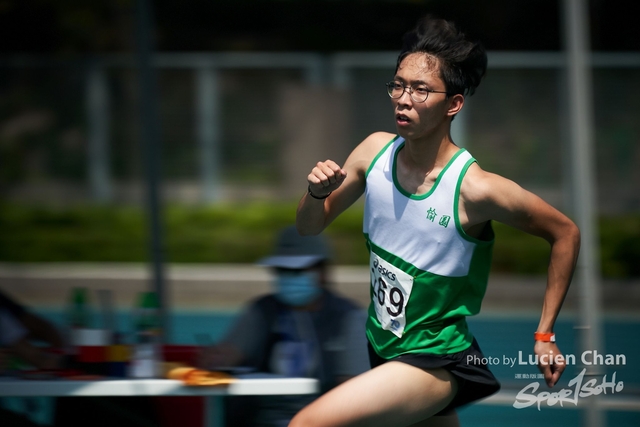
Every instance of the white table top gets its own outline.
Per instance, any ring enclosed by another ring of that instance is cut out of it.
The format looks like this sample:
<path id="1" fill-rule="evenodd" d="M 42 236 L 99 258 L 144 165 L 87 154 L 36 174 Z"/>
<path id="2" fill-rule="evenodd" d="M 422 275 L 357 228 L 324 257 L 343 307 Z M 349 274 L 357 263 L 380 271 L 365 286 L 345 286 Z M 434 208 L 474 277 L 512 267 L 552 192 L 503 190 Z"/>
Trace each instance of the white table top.
<path id="1" fill-rule="evenodd" d="M 28 380 L 12 378 L 0 378 L 0 396 L 22 397 L 28 396 L 179 396 L 210 395 L 214 396 L 235 395 L 291 395 L 314 394 L 319 392 L 319 381 L 312 378 L 287 378 L 264 374 L 250 374 L 241 376 L 233 383 L 227 386 L 185 386 L 181 381 L 165 379 L 110 379 L 86 381 L 82 380 Z"/>

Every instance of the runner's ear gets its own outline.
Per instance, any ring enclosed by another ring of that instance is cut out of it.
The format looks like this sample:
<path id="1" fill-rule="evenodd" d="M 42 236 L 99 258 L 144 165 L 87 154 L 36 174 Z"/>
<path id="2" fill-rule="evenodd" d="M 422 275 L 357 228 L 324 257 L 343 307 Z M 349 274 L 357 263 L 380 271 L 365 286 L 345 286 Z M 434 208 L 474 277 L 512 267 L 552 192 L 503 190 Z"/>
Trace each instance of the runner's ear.
<path id="1" fill-rule="evenodd" d="M 456 94 L 449 97 L 449 107 L 447 111 L 447 115 L 449 116 L 453 116 L 460 112 L 460 111 L 463 107 L 464 103 L 465 100 L 463 95 L 459 94 Z"/>

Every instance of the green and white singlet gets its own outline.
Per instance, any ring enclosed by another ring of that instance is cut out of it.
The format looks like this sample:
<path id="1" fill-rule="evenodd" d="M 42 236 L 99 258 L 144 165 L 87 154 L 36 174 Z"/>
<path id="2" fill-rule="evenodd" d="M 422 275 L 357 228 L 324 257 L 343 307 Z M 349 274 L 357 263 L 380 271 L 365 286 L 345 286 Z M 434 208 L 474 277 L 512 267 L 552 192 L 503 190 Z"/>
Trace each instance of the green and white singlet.
<path id="1" fill-rule="evenodd" d="M 375 157 L 366 174 L 365 202 L 363 230 L 370 251 L 371 301 L 368 312 L 367 335 L 372 346 L 380 356 L 388 359 L 406 353 L 449 354 L 465 350 L 471 345 L 473 338 L 467 327 L 466 316 L 479 313 L 488 281 L 494 237 L 490 226 L 487 227 L 487 240 L 480 240 L 467 235 L 459 224 L 458 203 L 461 182 L 468 168 L 476 160 L 464 149 L 460 149 L 440 173 L 430 191 L 421 195 L 411 194 L 402 189 L 397 180 L 397 154 L 404 144 L 404 138 L 396 137 Z"/>

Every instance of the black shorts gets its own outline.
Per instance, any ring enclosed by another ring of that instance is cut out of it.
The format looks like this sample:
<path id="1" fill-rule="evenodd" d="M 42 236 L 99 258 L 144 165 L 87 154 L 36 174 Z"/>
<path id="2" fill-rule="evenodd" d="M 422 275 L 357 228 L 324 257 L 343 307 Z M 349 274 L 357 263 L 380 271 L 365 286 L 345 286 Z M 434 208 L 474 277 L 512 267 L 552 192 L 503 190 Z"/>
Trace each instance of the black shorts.
<path id="1" fill-rule="evenodd" d="M 385 359 L 379 356 L 370 344 L 368 346 L 370 363 L 373 368 L 389 361 L 396 361 L 406 363 L 424 370 L 443 368 L 450 372 L 457 379 L 458 390 L 452 402 L 444 409 L 436 415 L 445 415 L 454 409 L 491 395 L 500 389 L 500 384 L 491 371 L 481 361 L 484 357 L 476 340 L 474 339 L 472 345 L 467 349 L 458 353 L 440 355 L 423 353 L 408 353 L 389 359 Z"/>

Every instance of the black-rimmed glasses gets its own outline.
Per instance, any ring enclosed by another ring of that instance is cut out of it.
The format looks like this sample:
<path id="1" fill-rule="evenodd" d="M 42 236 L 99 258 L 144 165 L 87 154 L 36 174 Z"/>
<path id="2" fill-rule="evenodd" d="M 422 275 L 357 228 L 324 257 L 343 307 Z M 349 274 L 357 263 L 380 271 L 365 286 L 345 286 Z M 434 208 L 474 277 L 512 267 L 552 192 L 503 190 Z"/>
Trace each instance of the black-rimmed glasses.
<path id="1" fill-rule="evenodd" d="M 407 90 L 412 100 L 418 103 L 425 102 L 428 97 L 429 93 L 448 93 L 445 91 L 437 91 L 427 88 L 424 84 L 418 83 L 408 86 L 404 86 L 404 84 L 395 80 L 390 82 L 386 83 L 387 90 L 389 95 L 392 99 L 397 99 L 401 97 Z"/>

